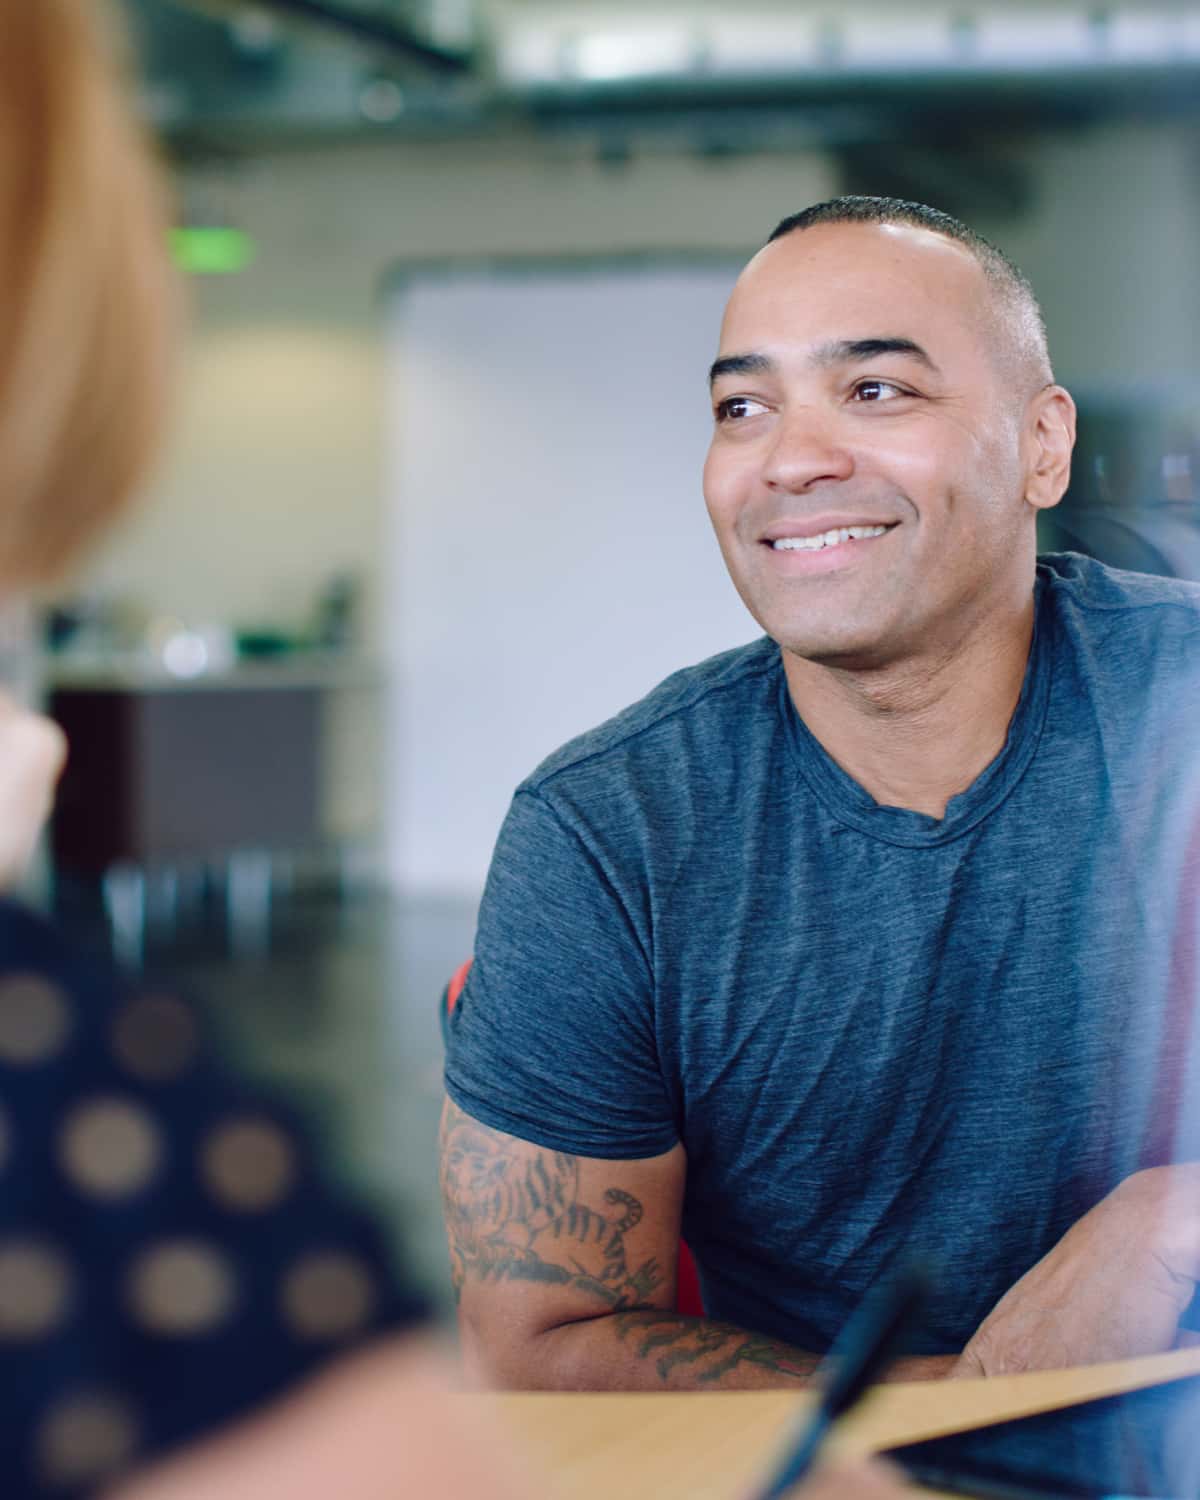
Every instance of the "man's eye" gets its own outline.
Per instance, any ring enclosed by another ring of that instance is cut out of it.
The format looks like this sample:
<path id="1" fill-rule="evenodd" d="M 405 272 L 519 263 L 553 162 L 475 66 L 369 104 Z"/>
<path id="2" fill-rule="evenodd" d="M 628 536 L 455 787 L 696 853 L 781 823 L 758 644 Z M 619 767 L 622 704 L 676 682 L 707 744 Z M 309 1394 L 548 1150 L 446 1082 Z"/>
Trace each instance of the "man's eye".
<path id="1" fill-rule="evenodd" d="M 719 402 L 716 407 L 716 418 L 719 423 L 740 421 L 765 411 L 764 404 L 751 398 L 735 396 L 727 398 Z"/>
<path id="2" fill-rule="evenodd" d="M 890 401 L 910 394 L 907 390 L 887 381 L 873 379 L 861 381 L 853 388 L 853 399 L 859 402 L 874 403 Z"/>

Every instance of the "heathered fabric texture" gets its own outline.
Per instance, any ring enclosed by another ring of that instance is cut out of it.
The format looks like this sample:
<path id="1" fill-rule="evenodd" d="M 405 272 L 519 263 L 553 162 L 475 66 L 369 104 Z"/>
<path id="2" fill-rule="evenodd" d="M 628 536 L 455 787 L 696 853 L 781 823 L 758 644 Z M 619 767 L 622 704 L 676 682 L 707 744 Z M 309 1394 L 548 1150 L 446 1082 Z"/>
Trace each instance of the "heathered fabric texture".
<path id="1" fill-rule="evenodd" d="M 925 1253 L 939 1270 L 939 1291 L 912 1350 L 957 1351 L 999 1296 L 1091 1206 L 1138 1166 L 1200 1155 L 1186 1104 L 1200 1079 L 1188 1038 L 1195 1003 L 1197 771 L 1200 767 L 1200 586 L 1124 573 L 1068 553 L 1040 560 L 1034 648 L 1004 750 L 941 819 L 878 805 L 813 740 L 790 702 L 778 647 L 767 638 L 674 675 L 639 703 L 551 756 L 518 790 L 498 843 L 481 911 L 474 968 L 453 1020 L 445 1081 L 452 1099 L 481 1122 L 544 1146 L 593 1158 L 646 1158 L 683 1141 L 689 1161 L 683 1232 L 700 1263 L 708 1313 L 823 1351 L 860 1297 L 905 1252 Z"/>

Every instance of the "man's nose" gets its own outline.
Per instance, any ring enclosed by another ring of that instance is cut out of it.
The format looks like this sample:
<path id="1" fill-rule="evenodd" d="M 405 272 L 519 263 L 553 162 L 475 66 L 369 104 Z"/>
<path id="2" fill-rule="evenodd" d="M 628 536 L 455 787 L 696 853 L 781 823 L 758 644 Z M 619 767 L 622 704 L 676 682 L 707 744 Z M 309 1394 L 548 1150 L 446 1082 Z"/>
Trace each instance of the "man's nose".
<path id="1" fill-rule="evenodd" d="M 855 464 L 852 452 L 838 433 L 835 421 L 823 414 L 809 409 L 798 409 L 785 415 L 778 424 L 764 461 L 762 477 L 767 487 L 791 493 L 801 493 L 810 487 L 823 481 L 849 479 L 854 472 Z"/>

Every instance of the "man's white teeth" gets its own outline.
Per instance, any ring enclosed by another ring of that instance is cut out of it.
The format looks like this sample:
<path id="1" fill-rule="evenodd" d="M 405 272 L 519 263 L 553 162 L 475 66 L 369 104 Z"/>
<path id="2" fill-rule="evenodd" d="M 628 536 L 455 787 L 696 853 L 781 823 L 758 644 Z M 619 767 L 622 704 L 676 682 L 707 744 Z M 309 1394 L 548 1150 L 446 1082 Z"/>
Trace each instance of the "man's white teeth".
<path id="1" fill-rule="evenodd" d="M 819 550 L 825 547 L 837 545 L 852 540 L 871 538 L 883 535 L 888 530 L 888 526 L 855 526 L 847 528 L 833 529 L 823 533 L 807 537 L 787 537 L 776 540 L 772 544 L 775 550 Z"/>

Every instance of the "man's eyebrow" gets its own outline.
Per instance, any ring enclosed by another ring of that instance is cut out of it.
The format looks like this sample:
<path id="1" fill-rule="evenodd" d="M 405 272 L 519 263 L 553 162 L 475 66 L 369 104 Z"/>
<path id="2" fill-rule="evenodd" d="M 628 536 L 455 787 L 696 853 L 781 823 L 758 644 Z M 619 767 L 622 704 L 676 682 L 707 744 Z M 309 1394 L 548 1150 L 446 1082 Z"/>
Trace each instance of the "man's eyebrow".
<path id="1" fill-rule="evenodd" d="M 940 373 L 938 366 L 926 350 L 914 340 L 901 336 L 885 336 L 872 338 L 833 340 L 818 346 L 811 352 L 810 361 L 820 366 L 862 362 L 888 355 L 902 355 L 916 360 L 935 373 Z M 777 369 L 776 361 L 761 353 L 744 353 L 719 357 L 712 365 L 709 372 L 710 387 L 720 378 L 728 376 L 773 374 Z"/>
<path id="2" fill-rule="evenodd" d="M 775 362 L 766 355 L 751 353 L 719 357 L 712 365 L 709 372 L 709 382 L 710 386 L 723 376 L 772 373 L 776 368 Z"/>
<path id="3" fill-rule="evenodd" d="M 926 350 L 912 339 L 898 336 L 846 340 L 835 340 L 820 346 L 814 352 L 813 357 L 816 363 L 826 365 L 850 362 L 863 362 L 886 355 L 897 354 L 915 359 L 937 374 L 939 368 Z"/>

